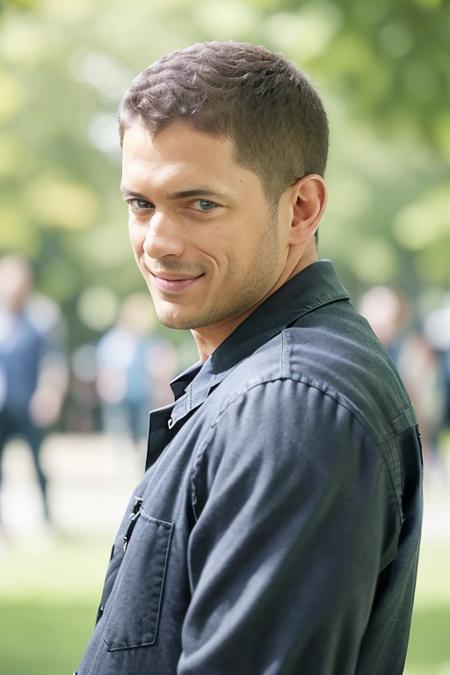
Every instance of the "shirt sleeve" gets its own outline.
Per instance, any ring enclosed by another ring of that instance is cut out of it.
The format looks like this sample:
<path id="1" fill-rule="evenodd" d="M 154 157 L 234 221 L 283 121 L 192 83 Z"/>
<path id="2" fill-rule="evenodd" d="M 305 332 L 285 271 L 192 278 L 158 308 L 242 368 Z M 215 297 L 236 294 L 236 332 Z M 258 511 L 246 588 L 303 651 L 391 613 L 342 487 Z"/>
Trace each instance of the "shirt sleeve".
<path id="1" fill-rule="evenodd" d="M 399 524 L 385 465 L 373 440 L 343 401 L 318 387 L 291 380 L 278 380 L 261 384 L 235 399 L 219 416 L 197 460 L 193 482 L 193 497 L 197 520 L 189 538 L 188 561 L 192 595 L 182 630 L 182 650 L 177 675 L 299 675 L 329 675 L 354 673 L 361 641 L 371 612 L 379 572 L 396 553 Z"/>

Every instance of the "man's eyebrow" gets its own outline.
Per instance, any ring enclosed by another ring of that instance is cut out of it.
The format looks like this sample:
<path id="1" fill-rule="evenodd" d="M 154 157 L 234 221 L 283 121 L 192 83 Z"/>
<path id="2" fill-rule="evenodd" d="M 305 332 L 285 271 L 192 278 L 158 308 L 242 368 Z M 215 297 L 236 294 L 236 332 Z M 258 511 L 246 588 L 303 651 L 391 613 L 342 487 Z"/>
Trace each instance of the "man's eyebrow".
<path id="1" fill-rule="evenodd" d="M 168 196 L 169 199 L 173 199 L 186 198 L 198 196 L 212 196 L 220 198 L 225 198 L 225 196 L 213 190 L 207 188 L 201 187 L 180 191 L 169 193 Z"/>
<path id="2" fill-rule="evenodd" d="M 130 190 L 121 185 L 120 188 L 120 193 L 121 191 L 123 197 L 125 198 L 130 197 L 135 197 L 147 200 L 147 197 L 139 193 Z"/>
<path id="3" fill-rule="evenodd" d="M 192 197 L 213 196 L 224 200 L 226 196 L 208 188 L 200 187 L 196 188 L 168 193 L 167 197 L 173 200 Z M 120 190 L 124 198 L 133 197 L 140 198 L 148 201 L 148 197 L 140 193 L 128 189 L 121 185 Z"/>

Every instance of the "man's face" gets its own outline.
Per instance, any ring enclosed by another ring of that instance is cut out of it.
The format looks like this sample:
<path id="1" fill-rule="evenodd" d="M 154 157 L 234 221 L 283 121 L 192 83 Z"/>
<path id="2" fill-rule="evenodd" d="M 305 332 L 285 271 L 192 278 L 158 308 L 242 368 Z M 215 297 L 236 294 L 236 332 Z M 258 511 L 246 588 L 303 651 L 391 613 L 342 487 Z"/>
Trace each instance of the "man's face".
<path id="1" fill-rule="evenodd" d="M 209 326 L 226 333 L 227 327 L 259 303 L 275 286 L 283 270 L 288 248 L 277 222 L 277 217 L 271 211 L 259 177 L 236 162 L 234 148 L 229 140 L 206 134 L 180 122 L 175 122 L 154 137 L 137 122 L 126 130 L 123 143 L 122 191 L 129 206 L 129 233 L 136 261 L 150 291 L 158 318 L 168 327 L 200 329 Z"/>

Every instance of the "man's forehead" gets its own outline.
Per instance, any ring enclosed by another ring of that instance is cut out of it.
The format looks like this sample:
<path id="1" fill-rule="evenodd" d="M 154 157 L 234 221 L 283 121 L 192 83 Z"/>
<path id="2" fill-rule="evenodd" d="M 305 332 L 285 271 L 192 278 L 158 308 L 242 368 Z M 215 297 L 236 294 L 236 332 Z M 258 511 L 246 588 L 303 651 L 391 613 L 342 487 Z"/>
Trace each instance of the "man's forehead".
<path id="1" fill-rule="evenodd" d="M 154 162 L 134 160 L 123 163 L 121 189 L 125 197 L 130 193 L 140 193 L 145 194 L 146 190 L 151 190 L 162 192 L 170 197 L 177 198 L 193 196 L 199 193 L 206 195 L 218 194 L 226 192 L 224 182 L 219 175 L 206 171 L 205 168 L 192 162 Z"/>
<path id="2" fill-rule="evenodd" d="M 216 193 L 227 191 L 227 186 L 239 186 L 246 182 L 259 180 L 254 173 L 244 168 L 237 162 L 233 144 L 227 139 L 201 132 L 186 124 L 179 122 L 175 122 L 153 137 L 141 124 L 135 123 L 126 129 L 123 140 L 122 173 L 122 187 L 131 191 L 142 191 L 146 188 L 163 189 L 169 192 L 197 189 L 202 186 L 207 191 Z"/>
<path id="3" fill-rule="evenodd" d="M 132 154 L 137 157 L 146 157 L 150 154 L 155 158 L 171 158 L 180 157 L 186 150 L 190 151 L 195 150 L 196 154 L 210 156 L 212 148 L 217 153 L 227 155 L 231 161 L 234 157 L 234 144 L 226 137 L 204 132 L 182 121 L 175 121 L 157 133 L 152 135 L 146 127 L 140 122 L 136 121 L 125 128 L 123 139 L 123 154 Z"/>

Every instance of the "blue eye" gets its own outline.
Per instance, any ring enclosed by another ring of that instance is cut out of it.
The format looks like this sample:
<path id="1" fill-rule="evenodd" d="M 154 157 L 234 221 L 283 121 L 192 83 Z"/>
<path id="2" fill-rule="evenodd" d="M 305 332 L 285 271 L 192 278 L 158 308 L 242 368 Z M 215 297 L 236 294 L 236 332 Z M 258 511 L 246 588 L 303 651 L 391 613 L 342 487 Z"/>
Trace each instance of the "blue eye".
<path id="1" fill-rule="evenodd" d="M 152 208 L 154 206 L 153 205 L 145 200 L 139 198 L 135 198 L 128 201 L 129 205 L 133 208 L 139 210 Z"/>
<path id="2" fill-rule="evenodd" d="M 204 211 L 210 211 L 214 209 L 218 206 L 217 204 L 211 201 L 202 199 L 199 199 L 194 202 L 194 204 L 198 204 L 199 208 L 199 210 Z"/>

